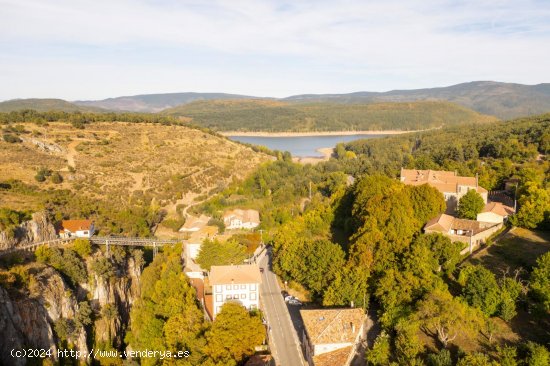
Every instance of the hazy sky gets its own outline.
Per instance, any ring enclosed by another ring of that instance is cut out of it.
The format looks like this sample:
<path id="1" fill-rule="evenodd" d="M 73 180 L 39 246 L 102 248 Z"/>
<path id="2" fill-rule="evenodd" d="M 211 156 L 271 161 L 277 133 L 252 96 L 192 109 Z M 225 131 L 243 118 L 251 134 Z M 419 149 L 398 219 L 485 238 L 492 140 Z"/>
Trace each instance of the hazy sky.
<path id="1" fill-rule="evenodd" d="M 260 96 L 284 96 L 303 93 L 336 93 L 444 86 L 474 80 L 491 80 L 532 84 L 550 81 L 550 0 L 453 0 L 445 1 L 427 0 L 299 1 L 251 1 L 231 0 L 209 1 L 158 0 L 0 0 L 0 99 L 39 97 L 56 97 L 70 100 L 93 99 L 146 93 L 191 91 L 239 93 Z"/>

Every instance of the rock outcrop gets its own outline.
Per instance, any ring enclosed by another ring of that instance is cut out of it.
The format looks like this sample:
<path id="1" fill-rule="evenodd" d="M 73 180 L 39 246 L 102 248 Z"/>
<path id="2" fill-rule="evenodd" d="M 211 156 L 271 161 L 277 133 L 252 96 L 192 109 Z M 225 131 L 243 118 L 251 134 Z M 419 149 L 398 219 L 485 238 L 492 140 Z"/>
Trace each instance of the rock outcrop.
<path id="1" fill-rule="evenodd" d="M 92 262 L 103 255 L 98 251 L 86 260 L 89 276 L 89 283 L 79 283 L 73 288 L 55 268 L 37 263 L 27 265 L 28 280 L 23 288 L 10 287 L 6 288 L 0 287 L 0 365 L 26 365 L 25 358 L 13 358 L 10 353 L 12 349 L 30 348 L 49 349 L 56 360 L 59 341 L 55 326 L 61 319 L 71 320 L 76 327 L 67 340 L 75 349 L 84 353 L 89 353 L 89 342 L 93 339 L 98 344 L 110 344 L 118 348 L 123 346 L 125 332 L 129 322 L 130 307 L 139 296 L 141 268 L 130 255 L 121 263 L 116 266 L 116 276 L 106 279 L 95 274 L 92 270 Z M 89 301 L 94 314 L 95 321 L 93 325 L 85 328 L 75 321 L 81 301 Z M 91 362 L 82 358 L 82 362 Z M 89 334 L 91 330 L 95 334 Z"/>
<path id="2" fill-rule="evenodd" d="M 26 221 L 16 227 L 13 231 L 13 235 L 10 235 L 6 232 L 0 231 L 0 250 L 5 250 L 15 248 L 15 247 L 30 243 L 54 239 L 56 238 L 56 231 L 54 225 L 48 218 L 46 212 L 40 211 L 42 212 L 37 212 L 32 215 L 32 220 Z"/>

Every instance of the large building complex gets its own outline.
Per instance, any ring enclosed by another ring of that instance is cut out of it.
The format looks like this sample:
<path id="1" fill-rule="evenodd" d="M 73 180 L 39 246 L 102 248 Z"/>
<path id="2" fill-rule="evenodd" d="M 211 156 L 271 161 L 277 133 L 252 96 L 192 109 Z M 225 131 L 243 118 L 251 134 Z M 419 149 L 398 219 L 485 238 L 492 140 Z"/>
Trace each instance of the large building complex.
<path id="1" fill-rule="evenodd" d="M 411 185 L 418 185 L 427 184 L 439 190 L 443 195 L 447 205 L 447 213 L 451 214 L 456 211 L 459 199 L 470 190 L 473 189 L 480 194 L 486 205 L 488 198 L 488 191 L 479 185 L 477 177 L 470 177 L 458 176 L 456 172 L 431 170 L 401 169 L 400 179 L 404 184 Z"/>

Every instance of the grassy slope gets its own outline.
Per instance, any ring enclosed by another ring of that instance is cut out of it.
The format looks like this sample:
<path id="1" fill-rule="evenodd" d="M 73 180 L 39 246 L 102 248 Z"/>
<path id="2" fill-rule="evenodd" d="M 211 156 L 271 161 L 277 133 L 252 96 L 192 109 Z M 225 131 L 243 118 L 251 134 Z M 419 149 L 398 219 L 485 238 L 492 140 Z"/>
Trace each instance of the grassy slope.
<path id="1" fill-rule="evenodd" d="M 100 112 L 105 110 L 95 107 L 91 107 L 79 106 L 61 99 L 17 99 L 0 102 L 0 112 L 8 112 L 27 109 L 32 109 L 41 112 L 45 112 L 54 110 L 58 111 L 73 112 Z"/>
<path id="2" fill-rule="evenodd" d="M 196 102 L 165 110 L 165 114 L 189 118 L 195 124 L 223 131 L 304 131 L 385 130 L 415 130 L 467 123 L 492 121 L 496 118 L 483 115 L 455 104 L 444 102 L 386 103 L 362 104 L 316 103 L 291 103 L 276 101 L 247 99 L 243 100 L 232 101 L 222 100 Z"/>
<path id="3" fill-rule="evenodd" d="M 11 144 L 0 140 L 0 162 L 1 180 L 17 179 L 42 189 L 55 188 L 66 188 L 87 196 L 115 202 L 126 202 L 130 196 L 154 198 L 161 206 L 172 205 L 185 194 L 191 202 L 194 197 L 226 183 L 234 177 L 241 178 L 248 174 L 260 162 L 268 159 L 266 155 L 255 153 L 250 149 L 222 138 L 182 126 L 165 126 L 158 124 L 94 123 L 87 126 L 85 130 L 77 130 L 66 123 L 50 123 L 49 126 L 37 126 L 33 124 L 24 124 L 28 131 L 34 130 L 42 135 L 31 139 L 53 143 L 61 147 L 62 152 L 44 152 L 31 142 L 30 134 L 20 135 L 26 142 Z M 23 198 L 20 194 L 0 190 L 1 205 L 17 209 L 35 209 L 40 196 Z M 39 183 L 33 178 L 40 167 L 47 167 L 53 171 L 60 171 L 64 179 L 64 183 L 56 185 L 50 182 Z M 77 171 L 70 172 L 67 165 L 73 165 Z"/>

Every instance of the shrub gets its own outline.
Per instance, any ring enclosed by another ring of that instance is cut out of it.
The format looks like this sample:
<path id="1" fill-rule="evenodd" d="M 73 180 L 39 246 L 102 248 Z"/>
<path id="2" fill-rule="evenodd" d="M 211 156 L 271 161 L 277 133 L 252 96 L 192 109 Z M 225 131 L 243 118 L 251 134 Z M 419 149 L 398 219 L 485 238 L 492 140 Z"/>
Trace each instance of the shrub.
<path id="1" fill-rule="evenodd" d="M 14 135 L 10 134 L 4 134 L 3 137 L 4 141 L 10 143 L 18 143 L 23 141 L 18 137 Z"/>
<path id="2" fill-rule="evenodd" d="M 52 183 L 57 184 L 59 184 L 63 182 L 63 178 L 58 172 L 54 172 L 51 177 L 51 179 Z"/>
<path id="3" fill-rule="evenodd" d="M 87 258 L 92 252 L 92 248 L 91 244 L 89 240 L 84 238 L 78 238 L 74 240 L 73 248 L 79 256 L 83 258 Z"/>

